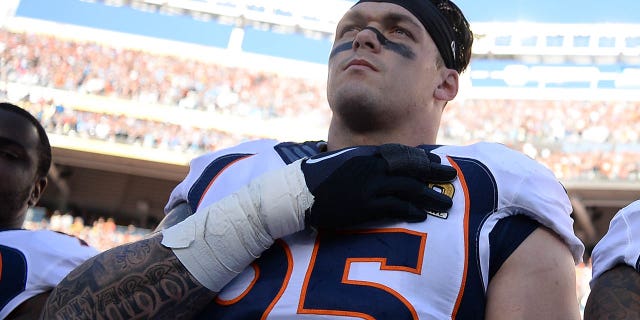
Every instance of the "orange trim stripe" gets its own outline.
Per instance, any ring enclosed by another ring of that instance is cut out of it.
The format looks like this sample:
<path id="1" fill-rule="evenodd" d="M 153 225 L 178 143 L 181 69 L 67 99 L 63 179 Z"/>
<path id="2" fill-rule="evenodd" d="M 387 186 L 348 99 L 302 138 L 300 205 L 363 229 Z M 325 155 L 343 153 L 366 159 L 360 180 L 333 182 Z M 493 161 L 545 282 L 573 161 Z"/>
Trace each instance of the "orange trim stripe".
<path id="1" fill-rule="evenodd" d="M 266 319 L 284 293 L 287 287 L 293 271 L 293 259 L 291 251 L 285 241 L 279 239 L 275 242 L 282 247 L 286 255 L 288 263 L 287 264 L 287 271 L 278 294 L 274 297 L 272 301 L 262 314 L 261 318 L 262 320 Z M 236 298 L 229 300 L 224 300 L 218 297 L 214 298 L 215 302 L 223 306 L 228 306 L 237 303 L 247 295 L 252 289 L 260 277 L 260 269 L 255 262 L 251 265 L 254 270 L 255 275 L 249 286 Z"/>
<path id="2" fill-rule="evenodd" d="M 279 239 L 275 241 L 283 247 L 287 257 L 287 273 L 283 282 L 280 290 L 276 296 L 272 301 L 263 314 L 260 320 L 265 320 L 271 312 L 284 293 L 287 287 L 292 274 L 293 268 L 294 263 L 292 255 L 291 250 L 284 240 Z"/>
<path id="3" fill-rule="evenodd" d="M 395 297 L 403 303 L 411 313 L 413 319 L 418 319 L 417 312 L 413 306 L 409 301 L 396 291 L 391 288 L 381 284 L 367 281 L 347 280 L 349 281 L 342 281 L 346 284 L 366 286 L 374 287 L 387 292 Z M 370 319 L 374 320 L 376 319 L 370 316 L 371 315 L 366 315 L 366 319 Z M 352 312 L 353 313 L 347 313 L 347 315 L 357 314 Z"/>
<path id="4" fill-rule="evenodd" d="M 361 234 L 372 233 L 403 233 L 410 234 L 421 237 L 420 251 L 417 260 L 417 264 L 416 268 L 395 267 L 391 267 L 386 265 L 386 259 L 384 259 L 384 262 L 381 266 L 380 270 L 391 270 L 411 272 L 411 273 L 420 274 L 422 273 L 422 269 L 424 258 L 426 242 L 428 235 L 422 232 L 401 228 L 382 228 L 378 229 L 374 229 L 351 231 L 338 231 L 338 233 L 343 234 L 353 234 L 357 233 Z M 380 258 L 374 258 L 367 260 L 363 258 L 350 258 L 349 261 L 359 261 L 363 262 L 370 261 L 375 261 L 379 262 Z"/>
<path id="5" fill-rule="evenodd" d="M 452 166 L 456 169 L 458 173 L 458 177 L 462 186 L 465 198 L 465 210 L 463 227 L 464 239 L 465 256 L 464 261 L 464 266 L 463 273 L 461 281 L 460 288 L 452 314 L 452 319 L 457 317 L 456 316 L 460 306 L 465 287 L 468 267 L 469 244 L 468 233 L 470 213 L 470 199 L 468 187 L 466 180 L 460 168 L 451 157 L 447 157 Z"/>
<path id="6" fill-rule="evenodd" d="M 337 232 L 343 234 L 391 233 L 399 233 L 399 232 L 416 235 L 421 237 L 421 245 L 420 255 L 418 258 L 416 268 L 392 266 L 387 266 L 387 258 L 347 258 L 341 283 L 374 287 L 387 292 L 395 297 L 403 303 L 412 314 L 413 319 L 418 319 L 417 311 L 409 301 L 396 291 L 389 287 L 379 283 L 357 280 L 349 280 L 348 277 L 352 262 L 376 262 L 380 263 L 380 270 L 392 270 L 408 272 L 416 274 L 421 274 L 424 257 L 424 249 L 426 245 L 427 234 L 417 231 L 400 228 L 390 228 L 386 229 L 375 229 L 351 231 L 343 231 Z M 334 310 L 304 309 L 303 304 L 306 298 L 307 287 L 311 273 L 314 268 L 321 236 L 317 236 L 305 278 L 300 298 L 297 312 L 300 314 L 313 314 L 324 315 L 347 316 L 369 320 L 377 320 L 370 315 L 358 312 Z"/>
<path id="7" fill-rule="evenodd" d="M 309 279 L 314 268 L 318 251 L 320 239 L 320 234 L 317 235 L 313 250 L 310 259 L 309 265 L 307 268 L 307 270 L 301 291 L 297 312 L 300 314 L 306 313 L 302 303 L 306 300 L 306 295 L 308 288 Z"/>

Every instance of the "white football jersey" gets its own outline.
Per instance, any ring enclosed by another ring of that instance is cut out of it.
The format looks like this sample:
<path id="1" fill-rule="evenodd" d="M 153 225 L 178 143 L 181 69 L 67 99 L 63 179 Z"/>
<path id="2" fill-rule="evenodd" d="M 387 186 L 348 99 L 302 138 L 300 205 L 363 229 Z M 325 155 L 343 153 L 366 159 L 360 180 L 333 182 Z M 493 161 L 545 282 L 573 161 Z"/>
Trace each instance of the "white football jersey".
<path id="1" fill-rule="evenodd" d="M 640 273 L 640 200 L 637 200 L 617 212 L 610 222 L 609 229 L 605 235 L 596 245 L 592 253 L 592 277 L 591 284 L 593 284 L 596 278 L 606 271 L 619 264 L 626 264 L 634 268 Z"/>
<path id="2" fill-rule="evenodd" d="M 527 235 L 540 224 L 552 229 L 566 242 L 577 262 L 581 260 L 584 248 L 573 232 L 572 208 L 565 190 L 550 171 L 526 156 L 498 144 L 481 143 L 468 146 L 432 146 L 432 152 L 440 157 L 442 163 L 453 166 L 459 173 L 453 183 L 433 186 L 453 198 L 453 205 L 447 214 L 429 216 L 424 222 L 414 223 L 391 221 L 374 223 L 335 232 L 321 231 L 317 233 L 302 231 L 279 240 L 258 259 L 223 289 L 214 302 L 207 307 L 201 318 L 218 319 L 469 319 L 484 314 L 487 287 L 491 277 L 508 256 L 524 239 L 517 231 L 506 227 L 492 233 L 501 220 L 510 216 L 529 217 L 533 227 L 523 232 Z M 167 212 L 181 202 L 187 202 L 193 211 L 219 200 L 263 173 L 320 152 L 318 142 L 280 144 L 273 140 L 259 140 L 194 159 L 189 175 L 174 191 L 166 208 Z"/>
<path id="3" fill-rule="evenodd" d="M 40 230 L 36 231 L 19 229 L 20 230 L 0 230 L 0 319 L 3 319 L 22 303 L 35 295 L 51 290 L 72 270 L 89 258 L 95 255 L 99 252 L 77 238 L 64 234 L 47 230 Z"/>

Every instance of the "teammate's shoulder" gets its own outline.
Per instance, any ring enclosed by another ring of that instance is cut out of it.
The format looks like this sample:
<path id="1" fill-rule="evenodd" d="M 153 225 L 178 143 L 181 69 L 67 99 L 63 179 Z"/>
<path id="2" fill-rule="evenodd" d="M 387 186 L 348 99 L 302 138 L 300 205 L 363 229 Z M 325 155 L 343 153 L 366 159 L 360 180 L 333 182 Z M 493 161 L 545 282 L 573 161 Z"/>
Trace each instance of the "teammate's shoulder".
<path id="1" fill-rule="evenodd" d="M 640 243 L 634 240 L 637 236 L 636 232 L 640 229 L 640 200 L 636 200 L 618 211 L 611 220 L 607 231 L 600 241 L 596 245 L 592 253 L 593 263 L 593 279 L 590 283 L 593 285 L 595 279 L 608 270 L 619 264 L 626 264 L 634 268 L 640 272 Z"/>
<path id="2" fill-rule="evenodd" d="M 89 245 L 83 240 L 73 235 L 65 233 L 60 231 L 48 230 L 32 230 L 32 237 L 38 241 L 49 243 L 52 241 L 62 241 L 66 242 L 70 244 L 76 244 L 80 246 L 84 246 L 88 247 Z"/>
<path id="3" fill-rule="evenodd" d="M 637 200 L 619 210 L 617 214 L 622 216 L 623 215 L 627 216 L 631 215 L 635 215 L 640 216 L 640 200 Z"/>
<path id="4" fill-rule="evenodd" d="M 0 234 L 0 241 L 7 244 L 7 245 L 21 247 L 28 247 L 32 249 L 45 248 L 50 248 L 55 246 L 74 247 L 84 247 L 91 248 L 85 241 L 72 235 L 57 231 L 47 230 L 29 230 L 22 229 L 18 230 L 5 231 Z"/>
<path id="5" fill-rule="evenodd" d="M 619 210 L 610 221 L 610 230 L 614 225 L 619 225 L 626 226 L 622 229 L 631 228 L 640 228 L 640 200 L 636 200 Z"/>

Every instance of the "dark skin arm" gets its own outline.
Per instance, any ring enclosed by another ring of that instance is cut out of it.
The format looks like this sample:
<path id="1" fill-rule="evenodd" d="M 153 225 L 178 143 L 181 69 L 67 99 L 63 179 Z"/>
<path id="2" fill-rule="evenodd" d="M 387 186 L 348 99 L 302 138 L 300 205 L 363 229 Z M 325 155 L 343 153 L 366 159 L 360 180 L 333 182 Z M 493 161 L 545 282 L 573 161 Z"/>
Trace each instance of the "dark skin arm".
<path id="1" fill-rule="evenodd" d="M 189 318 L 199 313 L 216 294 L 199 284 L 182 265 L 171 250 L 161 245 L 162 234 L 157 233 L 149 238 L 128 244 L 119 246 L 104 252 L 88 260 L 70 273 L 52 292 L 43 311 L 43 319 L 182 319 Z"/>
<path id="2" fill-rule="evenodd" d="M 12 311 L 4 320 L 26 320 L 37 319 L 41 312 L 51 291 L 48 291 L 34 296 L 25 301 Z"/>
<path id="3" fill-rule="evenodd" d="M 634 269 L 626 265 L 619 265 L 602 274 L 595 282 L 587 301 L 584 313 L 584 320 L 607 319 L 611 320 L 618 319 L 640 319 L 640 274 Z"/>

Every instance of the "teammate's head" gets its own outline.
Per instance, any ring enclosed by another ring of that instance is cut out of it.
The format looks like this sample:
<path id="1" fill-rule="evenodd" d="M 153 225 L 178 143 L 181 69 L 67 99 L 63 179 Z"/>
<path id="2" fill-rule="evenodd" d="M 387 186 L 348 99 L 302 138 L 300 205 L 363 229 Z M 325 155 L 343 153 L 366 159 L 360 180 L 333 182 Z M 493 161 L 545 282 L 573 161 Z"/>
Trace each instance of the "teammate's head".
<path id="1" fill-rule="evenodd" d="M 45 188 L 47 181 L 47 176 L 51 163 L 51 149 L 46 132 L 37 120 L 28 112 L 21 108 L 9 103 L 0 103 L 0 227 L 20 227 L 24 219 L 25 214 L 28 207 L 36 204 Z"/>
<path id="2" fill-rule="evenodd" d="M 50 143 L 46 131 L 35 117 L 27 111 L 13 104 L 5 102 L 0 102 L 0 110 L 1 110 L 13 113 L 25 119 L 31 123 L 37 132 L 39 142 L 37 146 L 38 157 L 37 176 L 39 178 L 47 176 L 51 165 L 52 157 L 52 153 Z"/>

